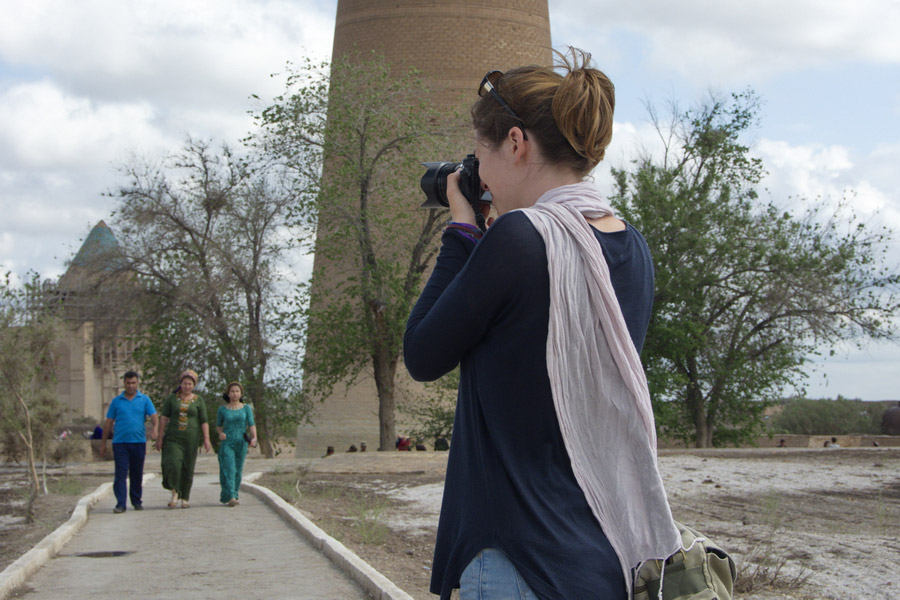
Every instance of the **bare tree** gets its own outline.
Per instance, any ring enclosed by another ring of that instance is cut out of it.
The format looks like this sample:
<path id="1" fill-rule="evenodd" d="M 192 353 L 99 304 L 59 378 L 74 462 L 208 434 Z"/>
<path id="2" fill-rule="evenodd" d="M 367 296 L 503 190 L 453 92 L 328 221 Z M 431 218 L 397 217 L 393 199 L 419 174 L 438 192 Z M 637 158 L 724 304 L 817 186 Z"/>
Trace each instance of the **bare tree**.
<path id="1" fill-rule="evenodd" d="M 0 284 L 0 429 L 6 434 L 16 436 L 25 447 L 29 476 L 29 494 L 26 504 L 26 523 L 34 520 L 34 501 L 40 488 L 36 465 L 36 455 L 42 454 L 46 463 L 46 446 L 60 420 L 62 409 L 56 398 L 54 347 L 58 340 L 59 322 L 50 309 L 29 304 L 29 296 L 41 291 L 36 276 L 22 288 L 12 286 L 9 273 Z"/>
<path id="2" fill-rule="evenodd" d="M 273 403 L 271 363 L 279 346 L 280 330 L 272 325 L 278 318 L 278 288 L 286 258 L 297 237 L 286 223 L 289 210 L 300 202 L 305 192 L 301 179 L 272 164 L 264 165 L 237 157 L 227 146 L 215 152 L 209 142 L 188 139 L 181 153 L 155 165 L 134 161 L 123 169 L 129 182 L 114 193 L 120 200 L 117 216 L 124 270 L 136 276 L 151 318 L 139 352 L 146 372 L 165 388 L 183 367 L 199 365 L 177 361 L 198 360 L 207 382 L 221 385 L 232 378 L 243 382 L 248 397 L 255 407 L 262 449 L 266 456 L 274 456 L 273 435 L 281 420 L 295 421 L 305 415 L 304 405 L 297 400 L 296 389 L 280 388 L 279 393 L 291 395 L 294 401 Z"/>

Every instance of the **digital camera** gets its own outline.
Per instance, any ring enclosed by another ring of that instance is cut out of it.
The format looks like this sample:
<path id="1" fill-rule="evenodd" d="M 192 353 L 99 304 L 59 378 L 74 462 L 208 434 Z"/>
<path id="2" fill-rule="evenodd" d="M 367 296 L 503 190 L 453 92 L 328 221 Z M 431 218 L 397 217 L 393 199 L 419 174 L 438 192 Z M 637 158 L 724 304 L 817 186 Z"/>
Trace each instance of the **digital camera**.
<path id="1" fill-rule="evenodd" d="M 468 154 L 461 163 L 441 162 L 429 162 L 423 163 L 427 170 L 420 180 L 420 185 L 426 196 L 426 200 L 421 208 L 449 208 L 449 201 L 447 195 L 447 176 L 459 168 L 459 189 L 475 210 L 476 214 L 480 213 L 477 205 L 482 202 L 491 202 L 491 196 L 483 190 L 478 172 L 479 163 L 474 154 Z"/>

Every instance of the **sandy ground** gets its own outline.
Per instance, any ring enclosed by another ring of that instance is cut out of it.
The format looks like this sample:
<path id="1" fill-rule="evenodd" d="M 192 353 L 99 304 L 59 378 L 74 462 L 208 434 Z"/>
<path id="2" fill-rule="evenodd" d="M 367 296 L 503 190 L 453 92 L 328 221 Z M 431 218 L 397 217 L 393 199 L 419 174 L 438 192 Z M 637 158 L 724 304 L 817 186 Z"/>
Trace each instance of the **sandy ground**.
<path id="1" fill-rule="evenodd" d="M 897 600 L 900 595 L 900 449 L 874 449 L 806 450 L 782 449 L 694 451 L 662 450 L 659 463 L 675 517 L 703 532 L 733 554 L 741 574 L 737 597 L 758 599 Z M 433 542 L 443 487 L 436 466 L 437 454 L 414 468 L 415 455 L 395 462 L 415 474 L 405 477 L 383 467 L 379 474 L 357 457 L 339 455 L 309 464 L 312 471 L 303 481 L 323 483 L 326 472 L 330 485 L 348 485 L 392 500 L 380 516 L 394 537 L 406 540 L 409 572 L 391 574 L 393 579 L 416 598 L 434 598 L 426 592 L 430 562 L 420 556 Z M 384 571 L 391 560 L 363 543 L 354 548 Z M 321 518 L 324 511 L 309 494 L 297 506 L 309 508 L 314 517 Z"/>
<path id="2" fill-rule="evenodd" d="M 695 451 L 661 450 L 660 465 L 675 517 L 709 536 L 734 555 L 741 572 L 737 598 L 768 600 L 898 600 L 900 590 L 900 449 L 875 448 L 867 449 L 780 449 Z M 300 509 L 418 600 L 434 599 L 428 590 L 436 522 L 440 507 L 446 453 L 372 453 L 339 455 L 310 461 L 249 459 L 244 472 L 268 471 L 262 482 L 297 505 Z M 0 545 L 6 558 L 15 554 L 7 543 L 18 540 L 25 530 L 14 514 L 0 509 Z M 67 470 L 90 478 L 83 493 L 91 491 L 98 475 L 96 467 Z M 14 498 L 7 482 L 5 491 L 7 503 Z M 69 497 L 73 507 L 78 496 Z M 41 519 L 46 528 L 50 519 Z"/>

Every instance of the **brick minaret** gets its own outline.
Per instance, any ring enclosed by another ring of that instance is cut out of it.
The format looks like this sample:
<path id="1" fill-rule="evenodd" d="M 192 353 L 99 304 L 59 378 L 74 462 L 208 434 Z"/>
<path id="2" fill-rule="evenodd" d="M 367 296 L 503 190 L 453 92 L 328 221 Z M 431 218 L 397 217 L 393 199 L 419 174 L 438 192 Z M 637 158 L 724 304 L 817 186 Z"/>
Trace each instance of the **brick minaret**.
<path id="1" fill-rule="evenodd" d="M 431 100 L 438 106 L 451 106 L 467 94 L 475 101 L 478 83 L 487 71 L 529 64 L 550 64 L 552 60 L 548 6 L 548 0 L 338 0 L 333 50 L 334 59 L 354 51 L 377 51 L 400 73 L 413 66 L 421 72 L 434 96 Z M 352 443 L 357 445 L 365 439 L 370 450 L 377 448 L 379 435 L 377 395 L 373 381 L 365 379 L 345 393 L 342 385 L 318 407 L 313 426 L 301 426 L 298 432 L 297 455 L 307 457 L 322 455 L 329 444 L 341 453 Z M 461 143 L 456 157 L 423 157 L 423 160 L 461 159 L 471 148 L 471 141 Z M 398 414 L 398 433 L 403 433 L 402 415 Z M 397 377 L 408 379 L 402 365 Z"/>

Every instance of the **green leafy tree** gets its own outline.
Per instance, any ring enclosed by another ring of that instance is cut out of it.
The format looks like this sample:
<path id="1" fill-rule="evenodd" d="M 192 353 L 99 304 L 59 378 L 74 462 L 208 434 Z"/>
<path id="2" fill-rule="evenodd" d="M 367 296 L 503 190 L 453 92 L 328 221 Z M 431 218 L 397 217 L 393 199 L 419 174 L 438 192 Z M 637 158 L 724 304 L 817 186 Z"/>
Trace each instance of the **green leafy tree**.
<path id="1" fill-rule="evenodd" d="M 673 108 L 670 121 L 664 123 L 651 111 L 651 117 L 663 143 L 662 157 L 641 156 L 630 169 L 613 169 L 617 189 L 612 199 L 624 218 L 641 230 L 650 245 L 656 267 L 656 293 L 650 327 L 642 354 L 662 434 L 681 438 L 702 447 L 749 441 L 761 431 L 763 409 L 787 387 L 800 385 L 808 360 L 824 346 L 839 340 L 893 337 L 890 321 L 898 306 L 898 274 L 885 266 L 883 252 L 891 234 L 860 224 L 846 209 L 846 201 L 833 211 L 826 203 L 798 216 L 760 199 L 757 189 L 764 171 L 761 162 L 741 139 L 755 123 L 759 99 L 750 91 L 724 99 L 715 97 L 685 113 Z"/>
<path id="2" fill-rule="evenodd" d="M 304 393 L 323 400 L 340 384 L 352 385 L 363 372 L 373 378 L 379 400 L 380 450 L 392 449 L 395 437 L 396 377 L 405 322 L 436 251 L 435 241 L 448 214 L 443 211 L 418 209 L 423 199 L 417 183 L 424 170 L 420 163 L 441 152 L 442 142 L 453 129 L 454 117 L 439 115 L 427 104 L 428 93 L 414 71 L 395 73 L 383 59 L 373 56 L 348 56 L 333 63 L 330 68 L 290 68 L 286 92 L 258 115 L 261 133 L 255 141 L 264 154 L 303 173 L 324 166 L 319 192 L 313 202 L 297 206 L 296 216 L 302 225 L 316 225 L 314 275 L 296 298 L 306 320 L 306 329 L 297 332 L 297 342 L 305 344 Z"/>
<path id="3" fill-rule="evenodd" d="M 23 287 L 12 286 L 8 273 L 0 285 L 0 428 L 5 436 L 14 436 L 23 444 L 29 473 L 29 493 L 25 508 L 26 522 L 31 523 L 34 518 L 34 501 L 41 486 L 36 469 L 36 460 L 39 455 L 46 465 L 47 446 L 63 415 L 63 407 L 57 402 L 56 393 L 54 348 L 57 342 L 60 324 L 52 311 L 45 305 L 37 276 Z"/>
<path id="4" fill-rule="evenodd" d="M 141 337 L 138 355 L 150 380 L 147 384 L 164 395 L 177 381 L 178 373 L 188 366 L 202 371 L 205 391 L 214 394 L 229 380 L 242 381 L 247 399 L 254 404 L 261 447 L 266 456 L 274 456 L 273 436 L 284 421 L 294 422 L 305 416 L 307 406 L 298 400 L 298 389 L 282 389 L 295 401 L 278 403 L 279 410 L 273 410 L 268 386 L 274 377 L 270 370 L 272 360 L 291 362 L 291 354 L 278 355 L 284 332 L 279 311 L 280 273 L 296 237 L 285 224 L 291 208 L 301 202 L 306 190 L 303 180 L 275 165 L 236 156 L 227 146 L 215 151 L 207 141 L 188 140 L 180 154 L 167 158 L 160 166 L 136 161 L 123 168 L 128 181 L 114 193 L 119 198 L 118 221 L 121 234 L 122 269 L 135 277 L 147 330 Z"/>

